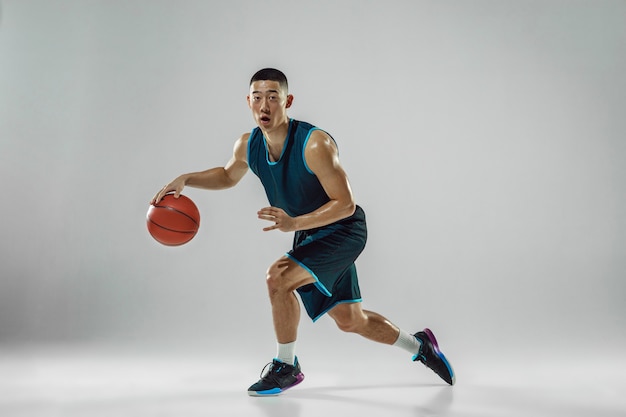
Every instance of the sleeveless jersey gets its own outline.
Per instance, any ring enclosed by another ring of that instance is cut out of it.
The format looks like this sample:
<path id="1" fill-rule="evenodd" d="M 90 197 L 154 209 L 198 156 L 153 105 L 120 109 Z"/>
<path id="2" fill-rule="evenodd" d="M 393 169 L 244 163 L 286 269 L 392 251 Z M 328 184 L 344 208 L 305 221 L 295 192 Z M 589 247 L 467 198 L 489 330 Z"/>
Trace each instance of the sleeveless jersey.
<path id="1" fill-rule="evenodd" d="M 319 181 L 307 165 L 304 156 L 304 150 L 312 132 L 319 129 L 306 122 L 290 119 L 287 137 L 280 157 L 276 162 L 271 162 L 266 141 L 261 130 L 257 127 L 253 129 L 248 140 L 247 154 L 249 167 L 259 178 L 263 185 L 268 199 L 271 206 L 281 208 L 289 215 L 293 217 L 312 212 L 330 200 Z"/>

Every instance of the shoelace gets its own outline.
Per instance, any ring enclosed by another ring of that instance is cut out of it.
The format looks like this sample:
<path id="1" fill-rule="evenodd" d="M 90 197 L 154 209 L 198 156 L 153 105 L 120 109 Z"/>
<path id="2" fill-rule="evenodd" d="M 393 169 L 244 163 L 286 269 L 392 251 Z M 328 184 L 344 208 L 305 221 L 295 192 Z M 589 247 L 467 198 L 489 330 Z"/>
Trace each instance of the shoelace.
<path id="1" fill-rule="evenodd" d="M 280 372 L 280 370 L 284 367 L 281 363 L 274 371 L 274 362 L 268 362 L 263 368 L 260 374 L 260 378 L 263 378 L 275 372 L 276 373 Z"/>

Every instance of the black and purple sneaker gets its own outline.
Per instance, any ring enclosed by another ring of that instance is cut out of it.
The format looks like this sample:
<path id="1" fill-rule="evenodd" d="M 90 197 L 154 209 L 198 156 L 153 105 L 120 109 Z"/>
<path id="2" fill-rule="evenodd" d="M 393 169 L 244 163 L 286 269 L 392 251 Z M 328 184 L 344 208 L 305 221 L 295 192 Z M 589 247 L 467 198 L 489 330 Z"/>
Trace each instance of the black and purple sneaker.
<path id="1" fill-rule="evenodd" d="M 303 381 L 304 375 L 301 371 L 299 362 L 296 356 L 295 365 L 290 365 L 282 362 L 278 359 L 274 359 L 264 367 L 261 373 L 261 379 L 248 389 L 248 395 L 257 397 L 266 396 L 276 396 L 288 389 L 298 384 Z"/>
<path id="2" fill-rule="evenodd" d="M 454 385 L 455 381 L 455 375 L 451 365 L 439 348 L 437 341 L 433 333 L 430 329 L 427 328 L 422 331 L 416 333 L 414 336 L 421 344 L 420 352 L 413 356 L 413 361 L 420 361 L 433 371 L 446 382 L 450 385 Z"/>

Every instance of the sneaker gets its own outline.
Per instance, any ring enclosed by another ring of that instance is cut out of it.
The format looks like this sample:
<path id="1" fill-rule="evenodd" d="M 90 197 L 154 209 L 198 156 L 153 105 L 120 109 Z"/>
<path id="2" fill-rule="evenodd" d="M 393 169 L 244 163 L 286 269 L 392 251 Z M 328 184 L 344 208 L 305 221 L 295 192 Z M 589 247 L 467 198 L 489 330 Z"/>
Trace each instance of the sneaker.
<path id="1" fill-rule="evenodd" d="M 430 329 L 427 328 L 420 332 L 417 332 L 414 336 L 421 344 L 420 352 L 413 356 L 413 361 L 420 361 L 435 372 L 439 376 L 450 385 L 454 385 L 455 381 L 455 375 L 451 365 L 448 361 L 445 356 L 440 350 L 436 339 L 433 333 Z"/>
<path id="2" fill-rule="evenodd" d="M 294 366 L 284 363 L 277 359 L 273 359 L 273 362 L 267 364 L 263 369 L 261 373 L 261 379 L 250 387 L 247 392 L 251 396 L 275 396 L 303 381 L 304 375 L 301 371 L 300 365 L 296 356 Z"/>

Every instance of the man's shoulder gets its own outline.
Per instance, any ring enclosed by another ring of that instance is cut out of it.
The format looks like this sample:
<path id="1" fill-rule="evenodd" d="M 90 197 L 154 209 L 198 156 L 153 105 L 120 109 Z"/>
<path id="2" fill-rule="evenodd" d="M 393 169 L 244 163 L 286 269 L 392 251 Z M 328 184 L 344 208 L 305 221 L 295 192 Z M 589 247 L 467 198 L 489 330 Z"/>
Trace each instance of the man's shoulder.
<path id="1" fill-rule="evenodd" d="M 319 129 L 318 127 L 306 121 L 292 119 L 293 122 L 297 124 L 297 129 L 303 130 L 305 131 L 309 131 L 313 129 Z"/>
<path id="2" fill-rule="evenodd" d="M 250 143 L 262 138 L 263 136 L 262 132 L 261 131 L 258 127 L 254 127 L 251 131 L 244 133 L 240 136 L 239 141 L 246 144 Z"/>
<path id="3" fill-rule="evenodd" d="M 295 121 L 297 124 L 297 128 L 296 136 L 300 136 L 307 144 L 313 140 L 322 140 L 322 141 L 333 138 L 329 133 L 317 126 L 311 123 L 304 121 Z"/>
<path id="4" fill-rule="evenodd" d="M 252 133 L 251 132 L 248 132 L 241 134 L 239 138 L 237 138 L 236 143 L 238 145 L 247 144 L 252 135 Z"/>

